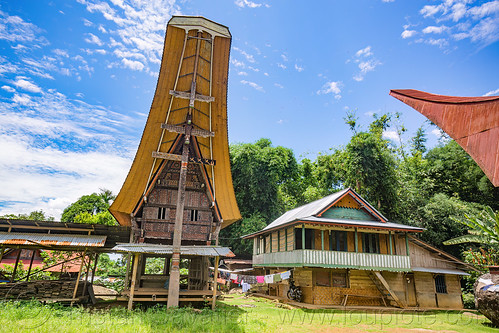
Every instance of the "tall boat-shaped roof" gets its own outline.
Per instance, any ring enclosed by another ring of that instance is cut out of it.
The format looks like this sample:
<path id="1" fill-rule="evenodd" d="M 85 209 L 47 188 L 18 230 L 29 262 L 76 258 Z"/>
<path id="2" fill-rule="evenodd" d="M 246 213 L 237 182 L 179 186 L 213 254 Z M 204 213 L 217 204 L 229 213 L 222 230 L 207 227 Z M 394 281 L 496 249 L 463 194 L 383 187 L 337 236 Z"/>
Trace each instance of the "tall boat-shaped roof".
<path id="1" fill-rule="evenodd" d="M 155 94 L 141 140 L 131 168 L 121 189 L 109 210 L 121 225 L 131 225 L 131 217 L 143 204 L 165 160 L 157 157 L 174 151 L 179 135 L 178 127 L 185 121 L 188 108 L 195 110 L 192 115 L 193 132 L 199 133 L 194 139 L 197 150 L 198 161 L 203 160 L 211 200 L 222 221 L 222 229 L 241 218 L 234 192 L 231 174 L 228 144 L 227 115 L 227 92 L 229 57 L 231 41 L 231 35 L 228 28 L 201 17 L 188 17 L 174 16 L 168 23 L 161 66 Z M 196 66 L 195 95 L 187 96 L 192 88 L 192 66 Z M 189 108 L 190 103 L 194 100 L 195 105 Z M 214 160 L 215 166 L 210 162 Z M 200 55 L 195 57 L 191 54 Z"/>
<path id="2" fill-rule="evenodd" d="M 448 134 L 474 159 L 490 180 L 495 187 L 499 186 L 499 96 L 466 97 L 443 96 L 410 89 L 391 90 L 390 95 L 412 107 L 425 116 Z"/>

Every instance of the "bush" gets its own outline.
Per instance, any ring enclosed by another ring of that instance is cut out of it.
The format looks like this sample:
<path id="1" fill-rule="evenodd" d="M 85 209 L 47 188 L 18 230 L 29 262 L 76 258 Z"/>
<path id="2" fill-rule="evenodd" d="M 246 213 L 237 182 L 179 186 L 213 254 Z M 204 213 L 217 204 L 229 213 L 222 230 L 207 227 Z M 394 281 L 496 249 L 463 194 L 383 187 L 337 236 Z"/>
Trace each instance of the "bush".
<path id="1" fill-rule="evenodd" d="M 467 309 L 475 309 L 475 300 L 474 295 L 473 293 L 465 292 L 463 291 L 462 295 L 464 308 Z"/>

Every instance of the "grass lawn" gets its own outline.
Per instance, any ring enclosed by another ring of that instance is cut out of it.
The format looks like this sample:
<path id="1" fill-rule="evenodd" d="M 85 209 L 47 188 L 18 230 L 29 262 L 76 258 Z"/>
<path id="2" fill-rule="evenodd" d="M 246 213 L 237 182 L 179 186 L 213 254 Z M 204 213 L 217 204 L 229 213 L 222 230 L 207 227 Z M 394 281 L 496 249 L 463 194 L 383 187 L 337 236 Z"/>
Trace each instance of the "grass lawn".
<path id="1" fill-rule="evenodd" d="M 313 332 L 405 332 L 409 333 L 420 332 L 428 333 L 437 331 L 446 332 L 499 332 L 499 330 L 488 326 L 489 321 L 483 316 L 468 312 L 440 311 L 413 313 L 366 312 L 358 311 L 290 309 L 286 306 L 269 300 L 239 295 L 232 295 L 219 304 L 218 309 L 214 312 L 209 309 L 197 310 L 186 308 L 168 310 L 164 307 L 153 307 L 146 310 L 135 310 L 131 313 L 122 308 L 112 308 L 108 310 L 92 310 L 79 307 L 70 308 L 58 305 L 42 306 L 35 302 L 21 303 L 0 303 L 0 332 L 182 332 Z"/>

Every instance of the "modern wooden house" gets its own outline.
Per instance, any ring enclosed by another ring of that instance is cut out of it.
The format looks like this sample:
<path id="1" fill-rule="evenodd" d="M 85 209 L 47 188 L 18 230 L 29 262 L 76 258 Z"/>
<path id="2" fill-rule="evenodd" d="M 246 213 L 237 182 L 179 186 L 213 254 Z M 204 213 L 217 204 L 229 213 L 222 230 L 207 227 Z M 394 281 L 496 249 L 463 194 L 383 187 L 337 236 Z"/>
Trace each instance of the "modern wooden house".
<path id="1" fill-rule="evenodd" d="M 431 308 L 463 308 L 460 279 L 470 267 L 456 258 L 437 249 L 418 239 L 414 235 L 423 231 L 421 228 L 390 222 L 379 212 L 353 190 L 348 188 L 287 212 L 260 231 L 243 237 L 253 240 L 253 266 L 262 268 L 264 274 L 272 274 L 293 268 L 294 283 L 302 288 L 304 303 L 327 305 L 368 305 Z M 277 296 L 285 297 L 289 287 L 287 280 L 269 285 L 269 294 Z"/>
<path id="2" fill-rule="evenodd" d="M 142 138 L 129 173 L 116 199 L 109 209 L 121 225 L 132 227 L 130 244 L 121 244 L 113 250 L 134 255 L 132 272 L 130 282 L 126 287 L 131 307 L 133 299 L 143 301 L 167 301 L 169 306 L 177 306 L 179 301 L 193 301 L 204 300 L 212 296 L 209 286 L 208 270 L 210 257 L 228 256 L 233 255 L 228 248 L 218 247 L 218 234 L 220 230 L 241 218 L 234 194 L 230 168 L 227 125 L 227 84 L 231 35 L 227 27 L 200 17 L 188 17 L 174 16 L 168 23 L 161 66 L 156 90 Z M 147 272 L 147 262 L 155 257 L 164 259 L 163 272 L 153 274 Z M 189 272 L 187 276 L 180 276 L 180 265 L 185 265 Z"/>

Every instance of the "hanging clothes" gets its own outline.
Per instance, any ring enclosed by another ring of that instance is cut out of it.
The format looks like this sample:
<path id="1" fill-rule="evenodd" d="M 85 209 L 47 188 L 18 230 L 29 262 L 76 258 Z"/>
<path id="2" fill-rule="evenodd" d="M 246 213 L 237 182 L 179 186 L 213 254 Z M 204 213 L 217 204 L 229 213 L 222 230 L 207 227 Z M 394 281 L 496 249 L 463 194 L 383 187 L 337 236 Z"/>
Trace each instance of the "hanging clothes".
<path id="1" fill-rule="evenodd" d="M 251 287 L 251 285 L 247 283 L 244 280 L 241 284 L 242 288 L 242 292 L 247 292 Z"/>
<path id="2" fill-rule="evenodd" d="M 280 273 L 276 274 L 274 274 L 273 277 L 273 281 L 276 282 L 280 282 L 282 280 L 281 277 Z"/>
<path id="3" fill-rule="evenodd" d="M 274 281 L 273 279 L 274 275 L 270 274 L 272 275 L 265 275 L 264 279 L 265 283 L 273 283 Z"/>
<path id="4" fill-rule="evenodd" d="M 281 277 L 282 280 L 286 280 L 290 278 L 291 271 L 288 271 L 280 273 Z"/>
<path id="5" fill-rule="evenodd" d="M 262 283 L 266 282 L 264 280 L 264 276 L 256 276 L 257 283 Z"/>

